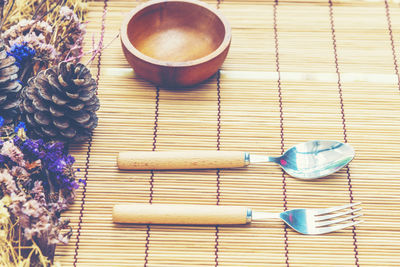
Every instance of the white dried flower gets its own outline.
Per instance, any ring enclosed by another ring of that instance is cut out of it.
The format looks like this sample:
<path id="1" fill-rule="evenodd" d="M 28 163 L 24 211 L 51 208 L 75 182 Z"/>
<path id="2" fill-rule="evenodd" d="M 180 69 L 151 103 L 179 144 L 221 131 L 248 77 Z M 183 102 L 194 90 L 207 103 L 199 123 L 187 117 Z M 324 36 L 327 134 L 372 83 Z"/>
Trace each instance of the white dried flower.
<path id="1" fill-rule="evenodd" d="M 64 6 L 60 8 L 60 15 L 62 19 L 71 20 L 75 22 L 79 21 L 79 20 L 77 16 L 72 9 L 67 6 Z"/>
<path id="2" fill-rule="evenodd" d="M 0 151 L 0 154 L 6 156 L 10 157 L 9 158 L 20 166 L 25 166 L 24 155 L 20 150 L 18 147 L 16 147 L 12 141 L 8 141 L 4 143 Z"/>
<path id="3" fill-rule="evenodd" d="M 6 193 L 10 195 L 13 193 L 14 193 L 14 195 L 17 190 L 17 188 L 14 180 L 10 173 L 5 169 L 1 169 L 0 172 L 0 184 L 4 184 L 6 189 Z"/>
<path id="4" fill-rule="evenodd" d="M 32 240 L 33 237 L 35 233 L 35 230 L 30 228 L 25 228 L 24 231 L 24 237 L 28 240 Z"/>
<path id="5" fill-rule="evenodd" d="M 50 37 L 50 36 L 53 31 L 53 30 L 52 26 L 45 21 L 39 21 L 22 19 L 18 24 L 11 26 L 8 30 L 4 32 L 3 38 L 9 42 L 14 39 L 20 36 L 23 36 L 31 33 L 35 33 L 37 35 L 43 34 L 46 38 Z"/>
<path id="6" fill-rule="evenodd" d="M 24 203 L 22 207 L 22 211 L 25 215 L 38 218 L 43 212 L 42 212 L 40 204 L 36 201 L 36 200 L 32 199 Z"/>

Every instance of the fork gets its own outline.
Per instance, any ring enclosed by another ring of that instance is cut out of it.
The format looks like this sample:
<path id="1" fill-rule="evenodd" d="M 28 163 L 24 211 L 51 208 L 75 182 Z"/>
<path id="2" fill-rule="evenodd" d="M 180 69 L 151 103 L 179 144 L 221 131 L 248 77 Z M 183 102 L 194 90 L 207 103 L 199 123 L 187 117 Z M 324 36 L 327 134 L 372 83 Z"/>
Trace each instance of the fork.
<path id="1" fill-rule="evenodd" d="M 355 221 L 363 214 L 357 213 L 363 208 L 352 208 L 362 203 L 351 203 L 346 205 L 327 208 L 315 209 L 308 208 L 304 209 L 293 209 L 279 213 L 259 212 L 246 207 L 232 206 L 201 205 L 181 204 L 123 204 L 115 205 L 113 211 L 113 221 L 117 223 L 152 224 L 198 225 L 228 225 L 247 224 L 253 221 L 269 219 L 281 219 L 288 225 L 299 233 L 315 235 L 328 233 L 356 225 L 363 221 Z"/>

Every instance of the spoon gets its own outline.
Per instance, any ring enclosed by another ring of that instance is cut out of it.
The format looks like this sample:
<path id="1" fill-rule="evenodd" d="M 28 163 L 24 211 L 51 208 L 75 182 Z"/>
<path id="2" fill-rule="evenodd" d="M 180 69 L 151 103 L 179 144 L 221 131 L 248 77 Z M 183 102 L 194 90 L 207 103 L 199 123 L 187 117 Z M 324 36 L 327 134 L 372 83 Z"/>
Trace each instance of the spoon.
<path id="1" fill-rule="evenodd" d="M 184 150 L 178 151 L 130 151 L 120 152 L 117 161 L 119 169 L 144 170 L 162 170 L 185 169 L 202 169 L 225 168 L 243 167 L 252 163 L 273 162 L 281 166 L 286 173 L 296 178 L 305 179 L 314 179 L 327 176 L 339 170 L 345 166 L 354 158 L 355 154 L 354 149 L 349 144 L 336 141 L 317 140 L 313 140 L 296 145 L 287 150 L 284 154 L 278 157 L 273 157 L 265 155 L 245 152 L 231 151 Z"/>

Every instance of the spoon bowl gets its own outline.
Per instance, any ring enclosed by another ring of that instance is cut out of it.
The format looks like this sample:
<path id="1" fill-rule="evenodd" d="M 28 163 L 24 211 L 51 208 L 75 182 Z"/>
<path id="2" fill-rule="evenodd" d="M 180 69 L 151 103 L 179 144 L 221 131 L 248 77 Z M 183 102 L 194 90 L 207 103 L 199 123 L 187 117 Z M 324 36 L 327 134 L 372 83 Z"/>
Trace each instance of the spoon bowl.
<path id="1" fill-rule="evenodd" d="M 351 162 L 355 155 L 353 147 L 346 143 L 336 141 L 320 140 L 315 140 L 299 144 L 290 148 L 280 157 L 270 157 L 270 160 L 278 164 L 283 168 L 285 172 L 294 177 L 302 179 L 314 179 L 327 176 L 336 172 Z"/>

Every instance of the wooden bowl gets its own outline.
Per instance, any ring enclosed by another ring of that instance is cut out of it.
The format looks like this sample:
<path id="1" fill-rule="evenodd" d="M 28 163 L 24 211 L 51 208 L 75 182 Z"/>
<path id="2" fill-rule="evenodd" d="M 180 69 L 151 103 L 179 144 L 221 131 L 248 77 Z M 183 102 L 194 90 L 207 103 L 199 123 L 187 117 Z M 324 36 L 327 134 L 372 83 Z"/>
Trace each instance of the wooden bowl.
<path id="1" fill-rule="evenodd" d="M 123 50 L 128 61 L 138 75 L 160 86 L 169 87 L 178 87 L 191 86 L 206 80 L 218 70 L 226 58 L 231 43 L 231 30 L 228 22 L 218 11 L 207 4 L 196 0 L 154 0 L 137 7 L 128 14 L 121 27 L 121 39 Z"/>

